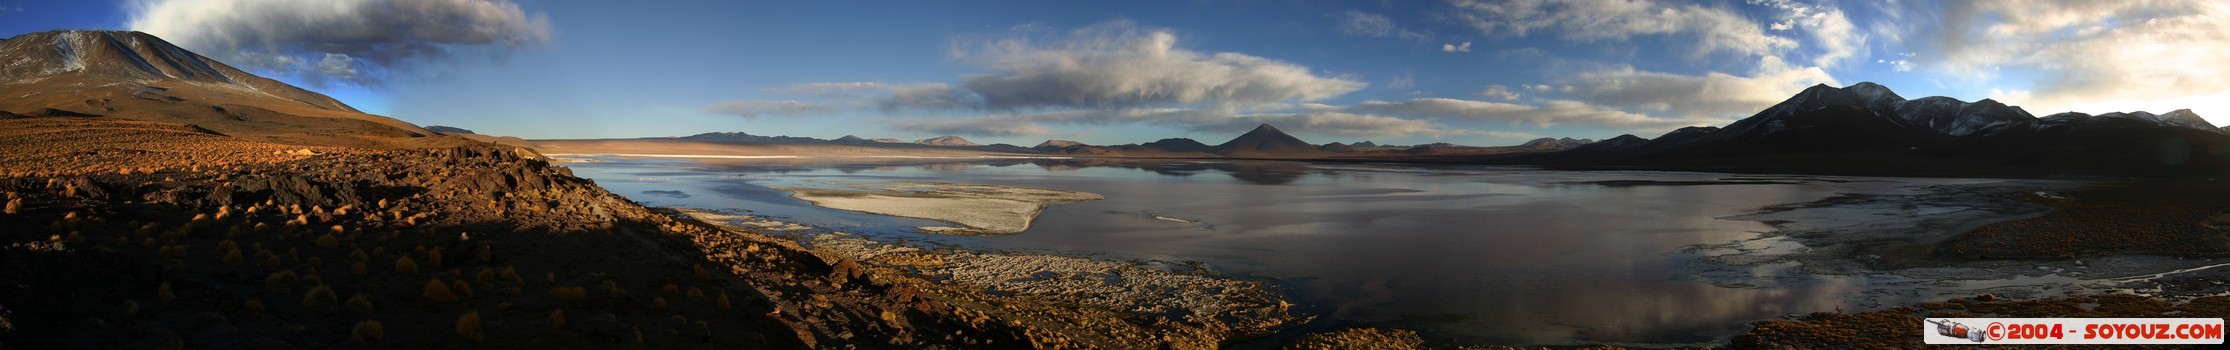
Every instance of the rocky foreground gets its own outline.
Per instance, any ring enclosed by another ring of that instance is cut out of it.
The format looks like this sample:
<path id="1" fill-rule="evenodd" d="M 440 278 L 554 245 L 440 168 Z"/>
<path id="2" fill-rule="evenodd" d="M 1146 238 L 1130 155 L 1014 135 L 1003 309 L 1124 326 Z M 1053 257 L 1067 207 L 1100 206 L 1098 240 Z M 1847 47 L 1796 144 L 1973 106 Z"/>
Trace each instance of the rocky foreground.
<path id="1" fill-rule="evenodd" d="M 1263 333 L 1274 324 L 1236 328 L 1129 314 L 1053 301 L 1009 298 L 929 282 L 900 271 L 801 249 L 794 241 L 714 226 L 636 205 L 525 150 L 479 143 L 423 143 L 417 148 L 312 147 L 243 140 L 178 124 L 65 117 L 0 118 L 0 245 L 0 347 L 40 348 L 629 347 L 685 348 L 1207 348 Z"/>

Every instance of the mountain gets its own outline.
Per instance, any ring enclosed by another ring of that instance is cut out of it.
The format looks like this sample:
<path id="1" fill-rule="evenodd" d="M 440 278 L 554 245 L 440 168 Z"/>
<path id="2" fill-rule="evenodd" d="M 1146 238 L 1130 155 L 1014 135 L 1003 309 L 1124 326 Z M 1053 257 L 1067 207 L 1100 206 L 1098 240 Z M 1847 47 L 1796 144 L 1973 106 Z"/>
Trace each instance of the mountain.
<path id="1" fill-rule="evenodd" d="M 460 141 L 399 120 L 363 113 L 327 96 L 267 78 L 260 77 L 181 48 L 145 32 L 66 30 L 22 34 L 0 42 L 0 93 L 0 115 L 62 115 L 184 124 L 241 139 L 288 144 L 387 148 L 450 145 Z"/>
<path id="2" fill-rule="evenodd" d="M 1238 137 L 1219 145 L 1209 148 L 1210 153 L 1229 155 L 1292 155 L 1317 153 L 1316 146 L 1289 135 L 1268 124 L 1262 124 L 1256 128 Z"/>
<path id="3" fill-rule="evenodd" d="M 757 143 L 819 143 L 828 141 L 815 138 L 805 137 L 777 136 L 762 136 L 749 134 L 745 132 L 709 132 L 677 138 L 685 140 L 730 142 Z"/>
<path id="4" fill-rule="evenodd" d="M 1171 152 L 1206 152 L 1212 147 L 1210 146 L 1188 138 L 1167 138 L 1143 144 L 1139 146 L 1157 149 L 1162 151 Z"/>
<path id="5" fill-rule="evenodd" d="M 852 135 L 846 135 L 837 139 L 828 141 L 832 143 L 847 144 L 873 144 L 878 142 Z"/>
<path id="6" fill-rule="evenodd" d="M 1030 148 L 1037 149 L 1057 149 L 1085 145 L 1079 142 L 1064 140 L 1050 140 L 1050 139 Z"/>
<path id="7" fill-rule="evenodd" d="M 890 138 L 876 138 L 869 140 L 880 143 L 886 143 L 901 144 L 906 142 L 901 140 Z"/>
<path id="8" fill-rule="evenodd" d="M 1333 142 L 1318 147 L 1318 150 L 1326 152 L 1343 153 L 1351 153 L 1356 151 L 1355 148 L 1346 144 L 1338 142 Z"/>
<path id="9" fill-rule="evenodd" d="M 2230 175 L 2230 151 L 2230 135 L 2186 109 L 2158 115 L 2144 112 L 2111 113 L 2095 116 L 2070 112 L 2038 118 L 2021 108 L 1986 99 L 1970 103 L 1947 97 L 1929 97 L 1907 100 L 1879 84 L 1861 83 L 1846 87 L 1814 86 L 1750 117 L 1719 127 L 1686 127 L 1649 140 L 1630 134 L 1560 152 L 1514 157 L 1519 162 L 1589 165 L 1616 165 L 1742 171 L 1799 172 L 1898 175 L 1998 175 L 2021 176 L 2069 174 L 2158 177 L 2180 177 Z"/>
<path id="10" fill-rule="evenodd" d="M 423 127 L 427 130 L 446 134 L 477 134 L 471 130 L 446 126 L 430 125 Z"/>
<path id="11" fill-rule="evenodd" d="M 920 140 L 913 142 L 917 144 L 936 146 L 978 146 L 976 144 L 958 136 L 941 136 L 933 138 Z"/>
<path id="12" fill-rule="evenodd" d="M 1361 148 L 1373 148 L 1381 146 L 1371 141 L 1365 140 L 1367 141 L 1362 141 L 1351 144 L 1352 147 Z"/>
<path id="13" fill-rule="evenodd" d="M 1520 149 L 1535 151 L 1560 151 L 1574 148 L 1595 142 L 1591 139 L 1553 138 L 1539 138 L 1514 146 Z"/>

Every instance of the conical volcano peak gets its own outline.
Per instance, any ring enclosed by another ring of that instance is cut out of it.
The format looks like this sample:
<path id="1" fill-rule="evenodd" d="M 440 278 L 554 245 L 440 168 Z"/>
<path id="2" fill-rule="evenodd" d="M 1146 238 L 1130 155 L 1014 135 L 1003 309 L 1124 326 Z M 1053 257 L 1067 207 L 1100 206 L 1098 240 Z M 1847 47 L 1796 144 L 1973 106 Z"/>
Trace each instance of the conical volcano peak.
<path id="1" fill-rule="evenodd" d="M 1308 153 L 1318 151 L 1317 147 L 1285 133 L 1266 123 L 1226 143 L 1214 147 L 1209 150 L 1213 153 L 1224 154 L 1239 154 L 1272 155 Z"/>

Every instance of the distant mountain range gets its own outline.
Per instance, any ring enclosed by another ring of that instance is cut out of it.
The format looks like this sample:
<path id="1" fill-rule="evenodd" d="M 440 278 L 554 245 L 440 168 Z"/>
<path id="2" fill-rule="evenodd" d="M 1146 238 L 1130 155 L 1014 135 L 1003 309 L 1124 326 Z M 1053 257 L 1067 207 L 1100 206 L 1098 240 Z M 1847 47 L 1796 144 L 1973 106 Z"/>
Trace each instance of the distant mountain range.
<path id="1" fill-rule="evenodd" d="M 1565 151 L 1504 158 L 1494 162 L 1595 167 L 1679 168 L 1705 170 L 1864 174 L 1875 175 L 1998 175 L 2011 176 L 2078 175 L 2212 177 L 2230 171 L 2230 131 L 2214 126 L 2187 109 L 2160 114 L 2141 112 L 2100 114 L 2061 113 L 2039 118 L 2022 109 L 1987 99 L 1970 103 L 1942 96 L 1907 100 L 1877 83 L 1859 83 L 1848 87 L 1814 86 L 1752 116 L 1722 127 L 1693 127 L 1678 129 L 1653 139 L 1625 135 Z"/>

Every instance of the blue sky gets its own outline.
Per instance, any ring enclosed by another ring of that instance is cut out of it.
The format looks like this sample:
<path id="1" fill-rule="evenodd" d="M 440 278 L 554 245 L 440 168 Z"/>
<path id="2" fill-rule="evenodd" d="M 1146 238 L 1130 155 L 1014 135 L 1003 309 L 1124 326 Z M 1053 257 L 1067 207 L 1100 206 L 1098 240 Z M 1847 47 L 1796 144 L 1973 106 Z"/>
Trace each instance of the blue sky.
<path id="1" fill-rule="evenodd" d="M 1992 97 L 2035 113 L 2194 109 L 2203 116 L 2230 116 L 2230 85 L 2215 62 L 2230 50 L 2230 6 L 2219 2 L 1971 1 L 1952 2 L 1722 1 L 1473 1 L 899 2 L 334 0 L 144 0 L 140 1 L 0 2 L 0 36 L 63 28 L 140 29 L 241 67 L 332 95 L 358 108 L 424 125 L 447 125 L 532 139 L 670 136 L 719 131 L 832 138 L 849 134 L 910 140 L 955 133 L 977 141 L 1031 145 L 1049 138 L 1117 145 L 1180 136 L 1216 143 L 1266 121 L 1313 142 L 1512 144 L 1536 137 L 1604 138 L 1629 133 L 1649 137 L 1686 125 L 1723 125 L 1815 84 L 1883 83 L 1909 98 L 1942 95 L 1970 101 Z"/>

